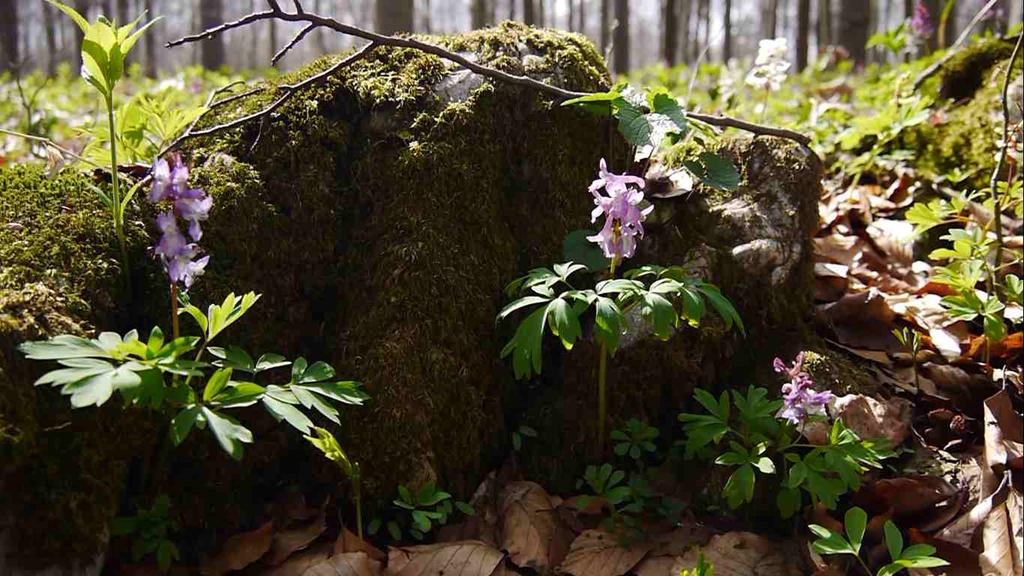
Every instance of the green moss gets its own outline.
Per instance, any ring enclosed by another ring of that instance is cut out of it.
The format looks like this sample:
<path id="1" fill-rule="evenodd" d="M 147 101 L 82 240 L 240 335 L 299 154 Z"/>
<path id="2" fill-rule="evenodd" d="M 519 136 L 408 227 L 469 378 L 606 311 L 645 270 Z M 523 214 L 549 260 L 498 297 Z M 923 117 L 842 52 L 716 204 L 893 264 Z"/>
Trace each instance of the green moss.
<path id="1" fill-rule="evenodd" d="M 954 101 L 972 97 L 978 90 L 992 85 L 988 82 L 990 70 L 997 64 L 1009 58 L 1014 46 L 1014 39 L 986 38 L 965 49 L 958 51 L 943 67 L 940 74 L 939 90 L 940 96 Z"/>

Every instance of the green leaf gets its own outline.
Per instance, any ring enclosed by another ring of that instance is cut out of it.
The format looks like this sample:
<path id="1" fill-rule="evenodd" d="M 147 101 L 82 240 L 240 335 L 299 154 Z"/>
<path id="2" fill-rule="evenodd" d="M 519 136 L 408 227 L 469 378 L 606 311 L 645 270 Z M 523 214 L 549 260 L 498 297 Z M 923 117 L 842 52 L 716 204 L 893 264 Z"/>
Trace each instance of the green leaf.
<path id="1" fill-rule="evenodd" d="M 205 406 L 201 408 L 203 417 L 223 450 L 236 460 L 240 460 L 243 454 L 243 444 L 253 442 L 252 432 L 230 417 L 223 415 Z"/>
<path id="2" fill-rule="evenodd" d="M 203 393 L 203 401 L 208 402 L 214 399 L 225 387 L 230 379 L 232 372 L 232 368 L 223 368 L 216 371 L 208 380 Z"/>
<path id="3" fill-rule="evenodd" d="M 672 334 L 678 320 L 678 316 L 671 302 L 659 294 L 648 292 L 642 296 L 641 303 L 641 312 L 652 324 L 652 330 L 654 335 L 662 339 L 668 339 Z"/>
<path id="4" fill-rule="evenodd" d="M 27 358 L 35 360 L 57 360 L 69 358 L 109 358 L 113 357 L 110 351 L 99 345 L 98 341 L 70 335 L 60 335 L 45 341 L 26 342 L 21 344 L 17 347 Z"/>
<path id="5" fill-rule="evenodd" d="M 598 296 L 595 300 L 595 338 L 612 352 L 616 351 L 624 330 L 624 317 L 620 309 L 613 299 L 603 296 Z"/>
<path id="6" fill-rule="evenodd" d="M 857 555 L 851 545 L 839 534 L 831 531 L 824 527 L 814 524 L 807 526 L 819 539 L 815 541 L 812 545 L 816 552 L 820 554 L 846 554 Z"/>
<path id="7" fill-rule="evenodd" d="M 766 457 L 762 457 L 751 463 L 764 474 L 774 474 L 776 470 L 775 466 L 773 462 L 770 458 Z"/>
<path id="8" fill-rule="evenodd" d="M 697 288 L 711 304 L 724 321 L 727 329 L 731 329 L 733 325 L 738 326 L 741 333 L 745 335 L 745 328 L 740 316 L 730 301 L 724 296 L 716 286 L 708 283 L 701 283 Z"/>
<path id="9" fill-rule="evenodd" d="M 269 413 L 279 422 L 283 420 L 297 430 L 307 435 L 313 427 L 312 421 L 303 413 L 293 405 L 282 401 L 279 399 L 268 395 L 263 397 L 261 401 Z"/>
<path id="10" fill-rule="evenodd" d="M 64 4 L 56 0 L 45 0 L 50 4 L 70 17 L 83 33 L 86 33 L 89 29 L 90 24 L 83 16 L 71 7 Z"/>
<path id="11" fill-rule="evenodd" d="M 214 361 L 214 365 L 224 368 L 230 367 L 235 370 L 252 374 L 255 373 L 255 364 L 251 356 L 243 349 L 237 346 L 231 346 L 224 348 L 210 346 L 206 349 L 214 356 L 220 360 Z"/>
<path id="12" fill-rule="evenodd" d="M 867 523 L 867 515 L 865 511 L 858 507 L 853 507 L 846 512 L 844 520 L 845 528 L 848 540 L 855 554 L 859 553 Z"/>
<path id="13" fill-rule="evenodd" d="M 497 317 L 499 321 L 504 319 L 517 310 L 527 307 L 549 302 L 552 298 L 530 295 L 518 299 L 505 306 L 499 313 Z"/>
<path id="14" fill-rule="evenodd" d="M 800 490 L 793 488 L 781 488 L 776 497 L 776 503 L 782 517 L 785 518 L 790 518 L 800 510 L 802 503 L 802 495 Z"/>
<path id="15" fill-rule="evenodd" d="M 707 186 L 724 191 L 732 191 L 739 187 L 741 180 L 741 176 L 733 163 L 728 159 L 711 152 L 705 151 L 699 155 L 698 159 L 685 161 L 684 166 Z"/>
<path id="16" fill-rule="evenodd" d="M 617 90 L 612 90 L 607 92 L 597 92 L 574 98 L 565 101 L 561 103 L 561 106 L 573 106 L 586 103 L 600 103 L 605 102 L 610 103 L 618 100 L 622 98 L 622 94 Z"/>
<path id="17" fill-rule="evenodd" d="M 553 334 L 559 338 L 566 349 L 571 350 L 575 342 L 582 334 L 582 330 L 577 313 L 571 305 L 563 298 L 556 298 L 547 305 L 548 323 Z"/>
<path id="18" fill-rule="evenodd" d="M 170 430 L 172 441 L 175 446 L 180 445 L 187 437 L 194 426 L 201 411 L 201 407 L 197 405 L 193 405 L 183 409 L 172 419 Z"/>
<path id="19" fill-rule="evenodd" d="M 334 377 L 335 371 L 333 367 L 326 363 L 321 361 L 317 361 L 304 370 L 298 382 L 303 384 L 310 383 L 322 382 Z"/>
<path id="20" fill-rule="evenodd" d="M 286 360 L 284 356 L 272 353 L 268 353 L 260 356 L 254 368 L 255 373 L 258 373 L 280 367 L 288 366 L 291 361 Z"/>
<path id="21" fill-rule="evenodd" d="M 755 481 L 755 475 L 753 467 L 748 464 L 741 465 L 729 478 L 723 490 L 723 494 L 726 496 L 728 505 L 733 509 L 737 508 L 743 503 L 748 503 L 752 501 L 753 497 Z"/>
<path id="22" fill-rule="evenodd" d="M 899 529 L 891 520 L 887 520 L 883 527 L 886 546 L 889 552 L 891 557 L 894 561 L 901 558 L 903 550 L 903 538 Z"/>
<path id="23" fill-rule="evenodd" d="M 187 314 L 193 318 L 199 327 L 201 332 L 204 334 L 207 332 L 208 324 L 207 318 L 199 308 L 190 304 L 179 309 L 179 314 Z"/>
<path id="24" fill-rule="evenodd" d="M 542 340 L 546 323 L 547 313 L 547 308 L 543 307 L 534 311 L 520 323 L 513 338 L 506 344 L 501 353 L 502 358 L 512 355 L 514 372 L 516 379 L 524 379 L 534 374 L 540 374 L 542 365 Z"/>

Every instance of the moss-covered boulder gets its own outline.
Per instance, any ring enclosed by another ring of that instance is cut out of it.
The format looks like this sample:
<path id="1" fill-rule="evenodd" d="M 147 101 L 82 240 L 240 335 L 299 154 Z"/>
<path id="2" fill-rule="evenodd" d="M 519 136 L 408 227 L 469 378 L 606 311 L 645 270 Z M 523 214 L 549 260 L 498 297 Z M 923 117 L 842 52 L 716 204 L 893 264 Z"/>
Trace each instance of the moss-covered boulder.
<path id="1" fill-rule="evenodd" d="M 516 384 L 498 354 L 510 327 L 493 325 L 507 282 L 532 267 L 560 261 L 563 237 L 590 224 L 588 186 L 601 157 L 622 160 L 627 152 L 609 122 L 552 103 L 546 96 L 522 86 L 495 83 L 413 50 L 377 49 L 355 64 L 291 99 L 266 119 L 189 144 L 194 180 L 213 195 L 215 205 L 201 242 L 213 257 L 207 272 L 190 293 L 193 302 L 206 303 L 233 290 L 262 292 L 261 302 L 224 336 L 252 350 L 327 360 L 342 374 L 363 381 L 372 399 L 366 407 L 346 411 L 339 437 L 362 466 L 368 497 L 387 503 L 399 483 L 416 484 L 436 478 L 444 488 L 465 495 L 508 447 L 507 417 L 529 421 L 546 410 L 554 427 L 566 423 L 565 431 L 543 438 L 549 454 L 571 459 L 592 422 L 593 350 L 568 357 L 551 354 L 544 382 Z M 45 541 L 57 547 L 78 536 L 84 556 L 93 553 L 125 483 L 125 470 L 124 412 L 87 410 L 69 414 L 58 395 L 30 386 L 42 368 L 22 361 L 14 344 L 64 331 L 143 328 L 166 316 L 166 289 L 145 250 L 144 216 L 134 215 L 131 228 L 132 300 L 121 298 L 108 225 L 80 175 L 47 180 L 39 169 L 0 171 L 0 223 L 18 223 L 0 231 L 0 265 L 19 281 L 0 285 L 0 331 L 0 377 L 0 421 L 43 441 L 18 457 L 19 467 L 2 472 L 6 498 L 24 500 L 57 517 L 64 502 L 47 501 L 48 484 L 73 486 L 77 475 L 100 478 L 107 488 L 90 520 Z M 736 302 L 749 328 L 746 341 L 714 324 L 665 343 L 638 341 L 616 357 L 612 374 L 615 415 L 670 417 L 695 384 L 709 385 L 764 363 L 786 331 L 799 335 L 809 299 L 809 235 L 814 222 L 820 165 L 808 150 L 773 139 L 740 140 L 725 150 L 743 170 L 743 187 L 728 194 L 699 190 L 683 198 L 659 200 L 639 262 L 692 265 Z M 257 436 L 241 464 L 227 459 L 206 436 L 192 434 L 148 491 L 168 491 L 183 525 L 181 547 L 194 556 L 258 522 L 264 504 L 288 484 L 337 483 L 337 472 L 292 432 L 255 413 L 241 415 Z M 598 53 L 584 37 L 506 24 L 499 28 L 431 40 L 495 66 L 579 91 L 606 88 L 610 80 Z M 54 465 L 63 455 L 60 414 L 66 415 L 83 454 L 98 454 L 110 464 L 98 472 L 70 457 Z M 272 102 L 281 92 L 272 84 L 259 95 L 219 109 L 211 123 L 235 118 Z M 69 238 L 64 206 L 89 206 L 87 224 Z M 321 71 L 338 60 L 334 55 L 278 80 L 280 86 Z M 36 189 L 46 192 L 24 207 L 20 198 Z M 537 468 L 539 481 L 566 472 Z M 94 498 L 90 483 L 73 497 Z M 152 451 L 159 436 L 143 435 Z"/>

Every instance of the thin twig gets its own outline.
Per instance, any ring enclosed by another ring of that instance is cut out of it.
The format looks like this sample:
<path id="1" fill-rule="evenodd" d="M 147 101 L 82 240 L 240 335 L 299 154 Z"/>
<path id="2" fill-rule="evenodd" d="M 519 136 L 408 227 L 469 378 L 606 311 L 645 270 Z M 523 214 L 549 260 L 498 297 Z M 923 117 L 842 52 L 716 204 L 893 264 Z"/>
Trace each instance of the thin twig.
<path id="1" fill-rule="evenodd" d="M 916 91 L 929 78 L 941 69 L 949 60 L 953 58 L 960 48 L 968 39 L 973 29 L 998 2 L 1000 0 L 989 0 L 979 11 L 963 30 L 955 42 L 945 53 L 941 58 L 926 69 L 915 79 L 912 88 Z"/>
<path id="2" fill-rule="evenodd" d="M 284 93 L 269 105 L 262 109 L 231 121 L 200 130 L 189 129 L 175 140 L 168 148 L 173 149 L 187 139 L 211 135 L 233 129 L 254 120 L 260 119 L 271 114 L 283 105 L 298 91 L 322 81 L 339 70 L 350 65 L 364 57 L 368 51 L 376 46 L 374 43 L 369 43 L 324 71 L 294 84 L 281 85 L 277 88 Z"/>
<path id="3" fill-rule="evenodd" d="M 1002 130 L 1001 144 L 996 166 L 991 176 L 990 187 L 993 199 L 993 221 L 996 235 L 995 266 L 1001 265 L 1003 243 L 1002 214 L 1002 208 L 998 189 L 999 179 L 1004 167 L 1007 154 L 1007 149 L 1010 145 L 1009 136 L 1009 127 L 1010 123 L 1008 97 L 1008 90 L 1014 70 L 1013 65 L 1021 49 L 1024 33 L 1021 33 L 1018 38 L 1007 65 L 1001 92 Z"/>
<path id="4" fill-rule="evenodd" d="M 6 129 L 0 127 L 0 133 L 24 139 L 41 143 L 58 151 L 64 155 L 87 164 L 96 168 L 103 168 L 103 167 L 71 150 L 59 145 L 51 139 L 47 138 L 23 133 Z"/>
<path id="5" fill-rule="evenodd" d="M 244 83 L 243 81 L 237 80 L 226 85 L 213 90 L 209 94 L 203 106 L 205 110 L 194 119 L 192 121 L 183 133 L 183 134 L 166 146 L 157 154 L 158 158 L 163 156 L 180 145 L 186 135 L 190 134 L 202 119 L 213 109 L 231 99 L 230 97 L 223 100 L 217 101 L 217 97 L 229 91 L 236 86 Z"/>
<path id="6" fill-rule="evenodd" d="M 309 24 L 300 31 L 281 49 L 272 57 L 271 65 L 276 65 L 281 58 L 282 58 L 294 47 L 309 33 L 317 28 L 317 24 Z"/>
<path id="7" fill-rule="evenodd" d="M 238 28 L 266 20 L 278 20 L 286 22 L 305 22 L 309 26 L 326 28 L 342 34 L 368 40 L 371 46 L 388 46 L 418 50 L 454 63 L 479 75 L 506 83 L 532 88 L 549 95 L 561 101 L 583 96 L 590 93 L 569 90 L 523 75 L 512 74 L 475 62 L 469 58 L 436 45 L 408 36 L 387 36 L 337 21 L 337 20 L 301 10 L 299 5 L 295 13 L 283 11 L 276 0 L 268 0 L 269 9 L 251 13 L 233 21 L 223 23 L 194 34 L 166 43 L 167 47 L 175 47 L 208 39 Z M 737 128 L 756 134 L 782 137 L 806 144 L 811 141 L 808 137 L 795 131 L 765 126 L 718 115 L 714 116 L 691 113 L 686 113 L 689 117 L 716 126 Z M 232 128 L 273 111 L 277 107 L 273 105 L 268 109 L 239 119 L 225 125 Z M 186 134 L 178 140 L 213 133 L 209 130 Z M 317 75 L 318 80 L 323 78 Z"/>

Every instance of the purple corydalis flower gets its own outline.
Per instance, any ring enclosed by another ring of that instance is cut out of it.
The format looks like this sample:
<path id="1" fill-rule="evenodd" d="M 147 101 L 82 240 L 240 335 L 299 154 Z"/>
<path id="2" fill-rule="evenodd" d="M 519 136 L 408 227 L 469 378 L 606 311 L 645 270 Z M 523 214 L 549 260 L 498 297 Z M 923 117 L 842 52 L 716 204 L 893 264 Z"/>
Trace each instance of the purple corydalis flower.
<path id="1" fill-rule="evenodd" d="M 645 197 L 641 189 L 646 185 L 643 178 L 626 174 L 614 174 L 608 171 L 605 160 L 601 159 L 599 166 L 599 177 L 589 186 L 589 191 L 594 197 L 595 208 L 592 212 L 592 223 L 596 221 L 603 214 L 606 218 L 603 228 L 598 234 L 586 237 L 587 239 L 600 245 L 605 256 L 609 258 L 628 258 L 634 256 L 637 236 L 642 238 L 644 233 L 642 223 L 653 210 L 653 206 L 639 207 Z M 603 189 L 606 195 L 599 193 Z"/>
<path id="2" fill-rule="evenodd" d="M 934 33 L 935 29 L 929 12 L 923 1 L 919 0 L 915 3 L 914 13 L 911 19 L 910 25 L 914 34 L 920 38 L 929 38 Z"/>
<path id="3" fill-rule="evenodd" d="M 172 208 L 157 215 L 157 223 L 161 236 L 153 252 L 160 258 L 172 283 L 182 283 L 188 288 L 202 274 L 209 260 L 209 255 L 198 258 L 200 250 L 197 244 L 189 242 L 178 227 L 178 217 L 188 223 L 188 235 L 195 242 L 203 237 L 200 222 L 207 220 L 213 201 L 202 189 L 195 189 L 188 186 L 189 170 L 176 153 L 169 160 L 157 159 L 152 168 L 153 185 L 148 196 L 153 203 L 169 202 Z"/>
<path id="4" fill-rule="evenodd" d="M 828 391 L 819 392 L 813 389 L 814 381 L 807 373 L 802 371 L 802 365 L 805 355 L 801 352 L 789 367 L 781 359 L 776 358 L 773 363 L 775 371 L 790 378 L 790 382 L 782 386 L 783 406 L 776 416 L 787 420 L 794 424 L 799 424 L 805 421 L 809 415 L 821 415 L 826 414 L 826 407 L 833 398 L 833 394 Z"/>

